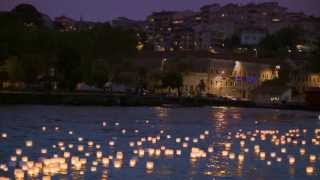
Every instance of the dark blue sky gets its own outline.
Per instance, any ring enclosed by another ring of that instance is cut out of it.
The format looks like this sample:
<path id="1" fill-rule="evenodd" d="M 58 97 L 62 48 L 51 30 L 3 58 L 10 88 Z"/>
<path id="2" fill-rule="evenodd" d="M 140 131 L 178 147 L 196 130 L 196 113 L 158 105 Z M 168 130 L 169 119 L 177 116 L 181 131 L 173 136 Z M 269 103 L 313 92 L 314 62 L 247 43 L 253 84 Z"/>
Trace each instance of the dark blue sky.
<path id="1" fill-rule="evenodd" d="M 232 2 L 234 3 L 263 2 L 268 0 L 0 0 L 0 10 L 9 10 L 19 3 L 30 3 L 37 7 L 40 11 L 53 17 L 64 15 L 77 19 L 81 16 L 86 20 L 99 21 L 106 21 L 119 16 L 125 16 L 134 19 L 144 19 L 146 15 L 147 15 L 154 11 L 165 10 L 176 10 L 191 9 L 196 10 L 203 5 L 213 3 L 219 3 L 224 4 Z M 293 11 L 303 11 L 309 14 L 313 14 L 320 17 L 320 0 L 276 0 L 282 5 Z"/>

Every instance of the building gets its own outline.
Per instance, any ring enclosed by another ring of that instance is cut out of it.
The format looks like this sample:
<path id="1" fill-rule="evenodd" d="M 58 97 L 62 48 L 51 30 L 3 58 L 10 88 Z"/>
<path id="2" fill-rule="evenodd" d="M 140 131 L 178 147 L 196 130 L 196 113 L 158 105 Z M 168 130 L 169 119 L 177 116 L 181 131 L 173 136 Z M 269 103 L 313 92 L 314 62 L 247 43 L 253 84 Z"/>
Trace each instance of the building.
<path id="1" fill-rule="evenodd" d="M 208 62 L 206 70 L 187 73 L 188 74 L 184 74 L 183 94 L 187 96 L 192 96 L 202 94 L 211 95 L 230 98 L 233 99 L 238 99 L 247 100 L 251 98 L 252 91 L 259 87 L 263 82 L 274 79 L 278 78 L 279 66 L 278 66 L 265 62 L 265 63 L 243 60 L 228 59 L 218 58 L 208 58 Z M 204 86 L 203 90 L 199 89 L 204 82 Z"/>
<path id="2" fill-rule="evenodd" d="M 54 21 L 55 24 L 58 29 L 63 32 L 76 31 L 77 31 L 76 23 L 77 23 L 76 21 L 72 19 L 65 16 L 58 16 L 60 17 L 56 17 Z"/>
<path id="3" fill-rule="evenodd" d="M 267 31 L 263 29 L 257 28 L 246 28 L 241 31 L 240 40 L 242 45 L 247 45 L 251 46 L 258 45 L 267 35 Z"/>

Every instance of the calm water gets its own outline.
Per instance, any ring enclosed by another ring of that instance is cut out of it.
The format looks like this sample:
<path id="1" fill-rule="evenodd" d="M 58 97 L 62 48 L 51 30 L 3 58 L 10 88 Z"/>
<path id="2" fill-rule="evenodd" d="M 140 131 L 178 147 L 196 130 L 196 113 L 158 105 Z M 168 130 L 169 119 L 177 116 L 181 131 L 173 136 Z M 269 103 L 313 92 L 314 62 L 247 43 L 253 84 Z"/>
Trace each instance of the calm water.
<path id="1" fill-rule="evenodd" d="M 320 161 L 320 131 L 315 133 L 320 126 L 319 113 L 313 112 L 262 109 L 251 109 L 216 107 L 194 108 L 172 108 L 150 107 L 125 108 L 119 107 L 82 107 L 48 106 L 12 106 L 8 107 L 0 107 L 0 158 L 0 176 L 14 178 L 14 168 L 18 169 L 27 164 L 22 162 L 22 156 L 27 156 L 29 161 L 42 162 L 44 158 L 48 159 L 55 156 L 63 157 L 66 151 L 71 155 L 86 159 L 87 163 L 78 168 L 73 167 L 70 158 L 66 157 L 67 170 L 62 171 L 51 174 L 53 179 L 171 179 L 175 180 L 184 179 L 291 179 L 319 179 Z M 192 146 L 200 149 L 202 157 L 190 158 Z M 97 157 L 97 153 L 101 152 L 103 157 L 110 159 L 110 165 L 103 165 L 101 158 Z M 154 166 L 150 171 L 146 169 L 146 162 L 152 162 Z M 129 166 L 130 159 L 135 159 L 137 164 L 133 167 Z M 124 157 L 116 159 L 116 152 L 122 152 Z M 22 155 L 16 155 L 17 148 L 22 150 Z M 27 147 L 26 141 L 32 141 L 32 147 Z M 122 163 L 120 168 L 114 167 L 115 163 Z M 307 173 L 306 166 L 314 172 Z M 83 145 L 83 151 L 78 149 L 79 145 Z M 315 160 L 310 160 L 310 155 L 315 156 Z M 239 160 L 239 155 L 244 157 L 243 161 Z M 155 151 L 160 151 L 160 155 L 156 155 Z M 18 160 L 11 160 L 13 155 Z M 46 154 L 40 151 L 45 148 Z M 290 158 L 293 163 L 289 164 Z M 130 146 L 130 142 L 135 144 Z M 171 151 L 175 155 L 170 155 Z M 25 177 L 29 176 L 25 172 Z M 37 177 L 42 177 L 42 173 Z"/>

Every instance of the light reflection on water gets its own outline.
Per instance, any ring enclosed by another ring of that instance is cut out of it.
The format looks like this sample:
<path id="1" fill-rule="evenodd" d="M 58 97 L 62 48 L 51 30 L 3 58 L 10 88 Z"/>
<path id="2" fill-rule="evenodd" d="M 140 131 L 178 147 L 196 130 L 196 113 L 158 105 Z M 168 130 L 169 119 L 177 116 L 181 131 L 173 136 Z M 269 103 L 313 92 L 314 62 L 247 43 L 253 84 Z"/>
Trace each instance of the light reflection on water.
<path id="1" fill-rule="evenodd" d="M 98 167 L 96 173 L 90 171 L 91 164 L 79 170 L 73 169 L 59 175 L 59 179 L 73 179 L 77 180 L 88 179 L 207 179 L 228 177 L 233 178 L 255 179 L 260 178 L 266 179 L 279 176 L 287 178 L 292 177 L 299 179 L 306 177 L 304 170 L 308 163 L 306 158 L 298 159 L 299 154 L 295 145 L 288 145 L 288 152 L 298 158 L 296 166 L 287 166 L 286 161 L 286 155 L 282 155 L 283 160 L 282 164 L 272 160 L 272 166 L 268 167 L 265 161 L 259 159 L 253 152 L 253 145 L 260 144 L 264 152 L 279 151 L 280 147 L 268 146 L 269 141 L 258 141 L 252 142 L 247 139 L 244 147 L 239 147 L 239 140 L 234 138 L 235 133 L 267 129 L 278 129 L 282 134 L 293 128 L 306 129 L 312 131 L 320 126 L 316 113 L 312 112 L 260 109 L 250 109 L 219 107 L 189 108 L 139 107 L 141 108 L 89 107 L 39 106 L 18 106 L 14 107 L 0 107 L 0 133 L 4 132 L 8 134 L 8 141 L 0 140 L 0 164 L 8 162 L 15 148 L 22 147 L 26 139 L 33 139 L 35 144 L 34 150 L 29 149 L 25 151 L 32 159 L 36 160 L 41 147 L 49 148 L 60 141 L 77 144 L 77 143 L 85 145 L 89 140 L 102 145 L 101 150 L 105 154 L 113 154 L 121 149 L 125 155 L 123 168 L 115 169 L 111 164 L 109 168 Z M 161 139 L 155 144 L 143 144 L 142 148 L 160 148 L 160 146 L 182 150 L 182 156 L 166 157 L 150 157 L 146 155 L 138 160 L 137 167 L 131 169 L 127 164 L 130 158 L 137 155 L 132 154 L 132 148 L 128 147 L 129 141 L 136 141 L 143 137 L 160 135 Z M 210 144 L 215 148 L 213 153 L 207 153 L 205 158 L 193 160 L 189 157 L 191 147 L 197 147 L 206 150 Z M 221 152 L 228 143 L 233 144 L 228 151 L 236 153 L 235 160 L 231 160 L 227 157 L 222 157 Z M 86 147 L 85 151 L 91 155 L 87 160 L 91 163 L 97 149 L 92 147 Z M 189 141 L 182 140 L 188 143 L 188 148 L 183 148 L 180 143 L 175 143 L 175 138 L 183 138 L 190 137 Z M 307 145 L 308 153 L 320 155 L 319 147 Z M 151 171 L 145 169 L 146 160 L 152 160 L 155 164 L 155 168 Z M 210 133 L 203 141 L 198 136 L 208 129 Z M 245 161 L 240 163 L 237 159 L 239 154 L 245 154 Z M 78 136 L 84 137 L 84 143 L 77 142 Z M 47 126 L 48 132 L 41 132 L 42 126 Z M 109 147 L 107 142 L 115 141 L 115 146 Z M 319 169 L 319 161 L 310 165 Z M 249 153 L 244 153 L 244 148 L 251 148 Z M 102 122 L 107 122 L 106 127 L 101 126 Z M 71 129 L 75 135 L 67 134 Z M 311 135 L 303 137 L 310 140 Z M 60 152 L 56 149 L 48 152 Z M 164 134 L 158 133 L 164 129 Z M 74 155 L 82 156 L 78 152 Z M 127 133 L 122 133 L 124 128 Z M 198 141 L 193 142 L 194 138 Z M 53 130 L 58 127 L 58 130 Z"/>

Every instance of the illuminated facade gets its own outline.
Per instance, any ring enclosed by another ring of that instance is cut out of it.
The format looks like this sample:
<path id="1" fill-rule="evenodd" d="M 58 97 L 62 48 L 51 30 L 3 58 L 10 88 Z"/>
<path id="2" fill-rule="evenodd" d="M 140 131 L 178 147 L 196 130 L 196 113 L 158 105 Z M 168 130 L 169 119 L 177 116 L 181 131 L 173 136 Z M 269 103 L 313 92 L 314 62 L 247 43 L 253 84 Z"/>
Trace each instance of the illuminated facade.
<path id="1" fill-rule="evenodd" d="M 278 77 L 279 66 L 273 66 L 268 64 L 264 64 L 252 62 L 247 62 L 230 60 L 222 59 L 211 59 L 208 68 L 208 72 L 204 73 L 190 73 L 184 76 L 184 95 L 196 95 L 197 90 L 202 80 L 205 84 L 205 92 L 200 92 L 203 94 L 208 94 L 236 99 L 249 99 L 251 91 L 257 88 L 262 82 L 273 79 Z"/>

